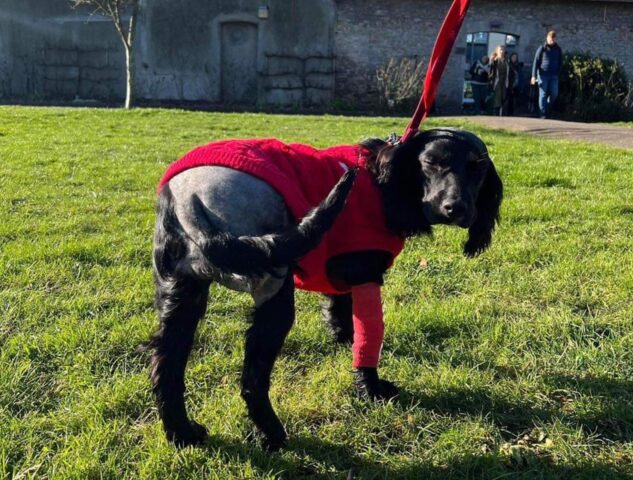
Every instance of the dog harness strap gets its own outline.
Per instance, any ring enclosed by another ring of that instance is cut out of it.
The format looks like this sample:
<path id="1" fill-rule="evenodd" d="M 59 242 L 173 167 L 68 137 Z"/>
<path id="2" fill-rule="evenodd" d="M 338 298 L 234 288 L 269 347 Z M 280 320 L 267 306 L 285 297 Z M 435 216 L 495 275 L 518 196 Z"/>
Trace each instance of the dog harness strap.
<path id="1" fill-rule="evenodd" d="M 424 121 L 434 102 L 442 75 L 453 47 L 466 15 L 471 0 L 454 0 L 438 34 L 432 54 L 428 64 L 422 95 L 412 118 L 401 140 L 402 142 L 406 142 L 418 129 L 419 125 Z"/>
<path id="2" fill-rule="evenodd" d="M 352 287 L 353 317 L 354 336 L 353 341 L 353 368 L 359 368 L 366 367 L 377 368 L 381 353 L 384 335 L 384 327 L 381 297 L 381 287 L 376 282 Z"/>

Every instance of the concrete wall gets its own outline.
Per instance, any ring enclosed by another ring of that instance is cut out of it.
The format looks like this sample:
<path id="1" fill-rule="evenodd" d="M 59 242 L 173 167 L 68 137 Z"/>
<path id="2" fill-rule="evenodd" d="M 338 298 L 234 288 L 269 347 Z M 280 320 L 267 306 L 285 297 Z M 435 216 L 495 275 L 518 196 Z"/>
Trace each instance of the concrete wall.
<path id="1" fill-rule="evenodd" d="M 270 0 L 263 2 L 255 0 L 155 0 L 148 4 L 139 27 L 138 59 L 142 59 L 139 71 L 139 96 L 154 99 L 205 101 L 223 103 L 248 103 L 253 98 L 257 104 L 275 104 L 303 106 L 330 102 L 334 91 L 333 33 L 336 9 L 330 0 Z M 247 67 L 253 61 L 256 67 L 254 83 L 257 95 L 249 95 L 228 83 L 242 81 L 253 82 Z M 265 3 L 270 7 L 268 19 L 258 19 L 258 7 Z M 222 68 L 240 73 L 239 78 L 223 75 Z"/>
<path id="2" fill-rule="evenodd" d="M 67 0 L 1 0 L 0 5 L 0 98 L 33 101 L 50 99 L 59 100 L 72 100 L 76 98 L 98 98 L 105 101 L 124 98 L 125 78 L 123 50 L 111 23 L 102 18 L 71 10 Z"/>
<path id="3" fill-rule="evenodd" d="M 466 33 L 495 30 L 520 35 L 518 50 L 521 61 L 531 63 L 535 50 L 544 40 L 546 32 L 552 28 L 558 31 L 559 42 L 564 50 L 590 51 L 594 54 L 618 60 L 624 64 L 631 78 L 633 77 L 633 4 L 616 2 L 573 2 L 562 0 L 512 0 L 478 0 L 473 2 L 441 84 L 436 104 L 440 112 L 450 113 L 458 110 L 461 102 L 464 74 L 468 67 L 465 61 Z M 337 0 L 338 14 L 335 35 L 335 49 L 337 60 L 336 98 L 352 105 L 372 108 L 376 103 L 375 71 L 391 57 L 418 56 L 428 58 L 440 25 L 450 5 L 451 0 Z"/>
<path id="4" fill-rule="evenodd" d="M 136 49 L 137 97 L 154 100 L 195 101 L 219 103 L 276 104 L 301 107 L 332 102 L 334 90 L 333 33 L 336 9 L 331 0 L 269 0 L 269 19 L 258 19 L 258 7 L 264 3 L 258 0 L 145 0 L 139 20 Z M 89 15 L 90 9 L 70 10 L 68 0 L 1 0 L 0 5 L 0 98 L 33 101 L 51 99 L 59 100 L 90 99 L 121 101 L 125 94 L 125 68 L 123 48 L 110 20 L 97 15 Z"/>

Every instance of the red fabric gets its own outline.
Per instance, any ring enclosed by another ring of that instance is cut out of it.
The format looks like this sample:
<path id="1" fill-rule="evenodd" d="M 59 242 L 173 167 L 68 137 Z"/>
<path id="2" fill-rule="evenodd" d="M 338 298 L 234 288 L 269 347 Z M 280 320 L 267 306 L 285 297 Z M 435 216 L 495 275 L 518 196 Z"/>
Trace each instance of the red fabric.
<path id="1" fill-rule="evenodd" d="M 288 145 L 274 139 L 250 139 L 215 142 L 195 149 L 170 166 L 160 182 L 159 191 L 171 178 L 185 170 L 199 166 L 216 165 L 234 168 L 252 175 L 266 182 L 279 192 L 297 222 L 325 198 L 347 168 L 365 164 L 364 150 L 357 145 L 344 145 L 321 150 L 306 145 L 296 144 Z M 332 294 L 350 292 L 349 288 L 342 285 L 333 285 L 326 276 L 326 261 L 335 255 L 357 251 L 378 249 L 391 252 L 394 259 L 404 247 L 404 239 L 389 232 L 385 224 L 384 212 L 379 190 L 367 169 L 361 168 L 345 208 L 318 246 L 299 261 L 295 271 L 295 286 L 300 289 Z"/>
<path id="2" fill-rule="evenodd" d="M 427 69 L 422 95 L 415 112 L 401 140 L 404 143 L 410 136 L 417 131 L 420 124 L 424 121 L 432 106 L 436 96 L 439 83 L 451 52 L 464 20 L 470 4 L 470 0 L 454 0 L 439 32 Z"/>
<path id="3" fill-rule="evenodd" d="M 352 287 L 353 315 L 354 336 L 353 343 L 353 368 L 367 367 L 377 368 L 381 353 L 384 335 L 384 327 L 381 297 L 381 287 L 375 283 Z"/>

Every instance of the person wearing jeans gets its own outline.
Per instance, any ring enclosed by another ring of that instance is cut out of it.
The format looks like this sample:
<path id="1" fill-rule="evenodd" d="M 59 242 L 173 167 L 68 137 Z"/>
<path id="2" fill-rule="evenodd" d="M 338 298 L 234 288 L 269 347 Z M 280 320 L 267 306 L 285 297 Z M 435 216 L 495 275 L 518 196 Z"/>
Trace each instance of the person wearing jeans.
<path id="1" fill-rule="evenodd" d="M 539 89 L 539 108 L 541 118 L 547 118 L 558 95 L 559 77 L 562 66 L 562 50 L 556 42 L 556 31 L 550 31 L 547 35 L 546 43 L 539 48 L 536 53 L 533 64 L 531 82 L 533 86 L 538 83 Z"/>

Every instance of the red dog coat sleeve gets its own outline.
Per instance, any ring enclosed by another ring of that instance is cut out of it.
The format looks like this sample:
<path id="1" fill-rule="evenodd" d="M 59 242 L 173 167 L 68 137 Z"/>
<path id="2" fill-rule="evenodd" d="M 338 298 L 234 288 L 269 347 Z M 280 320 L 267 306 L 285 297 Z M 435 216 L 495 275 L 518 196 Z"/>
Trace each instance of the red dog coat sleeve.
<path id="1" fill-rule="evenodd" d="M 352 287 L 353 317 L 354 336 L 353 341 L 353 368 L 367 367 L 377 368 L 379 362 L 384 336 L 384 327 L 380 285 L 373 283 Z"/>

